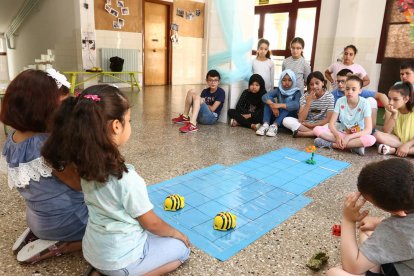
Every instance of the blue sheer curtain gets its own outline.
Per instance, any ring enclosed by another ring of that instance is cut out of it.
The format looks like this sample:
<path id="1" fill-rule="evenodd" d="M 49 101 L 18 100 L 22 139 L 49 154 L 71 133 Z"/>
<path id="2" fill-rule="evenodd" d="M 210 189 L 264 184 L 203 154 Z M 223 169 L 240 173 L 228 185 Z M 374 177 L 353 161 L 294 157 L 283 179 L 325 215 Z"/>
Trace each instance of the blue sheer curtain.
<path id="1" fill-rule="evenodd" d="M 221 52 L 209 55 L 208 60 L 208 69 L 218 69 L 221 75 L 221 83 L 230 84 L 242 80 L 248 80 L 252 73 L 250 55 L 252 43 L 252 39 L 243 39 L 243 32 L 240 28 L 241 23 L 244 19 L 244 15 L 243 11 L 237 9 L 243 6 L 240 1 L 234 0 L 215 0 L 214 3 L 227 49 Z M 223 69 L 219 67 L 230 62 L 232 62 L 231 70 Z"/>

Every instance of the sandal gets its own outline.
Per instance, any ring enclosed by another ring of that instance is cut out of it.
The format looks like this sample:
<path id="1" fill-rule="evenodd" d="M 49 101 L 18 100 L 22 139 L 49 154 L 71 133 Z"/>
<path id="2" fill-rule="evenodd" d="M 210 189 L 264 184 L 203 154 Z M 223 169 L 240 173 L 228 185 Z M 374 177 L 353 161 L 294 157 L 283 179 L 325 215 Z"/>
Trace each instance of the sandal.
<path id="1" fill-rule="evenodd" d="M 18 254 L 18 253 L 25 245 L 38 239 L 40 238 L 36 237 L 30 229 L 31 228 L 26 228 L 24 232 L 18 237 L 13 245 L 12 250 L 14 255 Z"/>
<path id="2" fill-rule="evenodd" d="M 230 126 L 233 127 L 234 127 L 238 126 L 238 122 L 234 119 L 231 119 L 230 122 Z"/>
<path id="3" fill-rule="evenodd" d="M 38 239 L 32 242 L 31 242 L 26 245 L 18 252 L 17 257 L 17 261 L 21 263 L 26 263 L 33 264 L 43 259 L 44 255 L 50 252 L 52 252 L 54 256 L 58 256 L 63 255 L 59 248 L 61 246 L 65 244 L 65 242 Z"/>
<path id="4" fill-rule="evenodd" d="M 378 153 L 384 155 L 386 155 L 390 153 L 390 148 L 389 146 L 384 144 L 380 144 L 378 147 Z"/>

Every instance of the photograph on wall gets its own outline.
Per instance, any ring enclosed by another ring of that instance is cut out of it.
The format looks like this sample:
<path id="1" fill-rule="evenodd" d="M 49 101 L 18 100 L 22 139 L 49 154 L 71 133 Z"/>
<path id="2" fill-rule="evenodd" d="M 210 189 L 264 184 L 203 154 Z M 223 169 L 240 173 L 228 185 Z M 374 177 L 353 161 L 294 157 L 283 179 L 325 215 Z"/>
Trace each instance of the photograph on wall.
<path id="1" fill-rule="evenodd" d="M 201 10 L 200 9 L 196 9 L 195 11 L 195 15 L 198 16 L 202 15 L 201 14 Z"/>
<path id="2" fill-rule="evenodd" d="M 96 66 L 96 37 L 95 32 L 82 31 L 81 36 L 81 40 L 82 46 L 81 44 L 82 54 L 82 61 L 83 67 L 85 70 Z"/>
<path id="3" fill-rule="evenodd" d="M 117 7 L 123 8 L 124 6 L 124 1 L 122 0 L 117 0 Z"/>
<path id="4" fill-rule="evenodd" d="M 108 5 L 112 5 L 112 0 L 105 0 L 105 4 Z"/>
<path id="5" fill-rule="evenodd" d="M 111 7 L 110 14 L 116 17 L 120 16 L 119 15 L 119 12 L 116 10 L 112 8 Z"/>
<path id="6" fill-rule="evenodd" d="M 179 8 L 177 8 L 176 14 L 177 16 L 184 17 L 184 10 Z"/>
<path id="7" fill-rule="evenodd" d="M 111 11 L 111 6 L 107 4 L 105 4 L 105 9 L 109 14 Z"/>
<path id="8" fill-rule="evenodd" d="M 120 29 L 123 28 L 119 25 L 118 21 L 113 21 L 113 28 L 116 29 Z"/>
<path id="9" fill-rule="evenodd" d="M 179 25 L 174 23 L 172 23 L 171 26 L 171 30 L 176 31 L 178 31 Z"/>
<path id="10" fill-rule="evenodd" d="M 124 15 L 129 15 L 129 8 L 127 7 L 123 7 L 125 8 L 121 8 L 121 14 Z"/>
<path id="11" fill-rule="evenodd" d="M 188 20 L 192 20 L 194 17 L 194 12 L 187 11 L 186 14 L 186 19 Z"/>
<path id="12" fill-rule="evenodd" d="M 125 26 L 125 19 L 119 18 L 118 19 L 118 24 L 120 27 L 121 28 Z"/>

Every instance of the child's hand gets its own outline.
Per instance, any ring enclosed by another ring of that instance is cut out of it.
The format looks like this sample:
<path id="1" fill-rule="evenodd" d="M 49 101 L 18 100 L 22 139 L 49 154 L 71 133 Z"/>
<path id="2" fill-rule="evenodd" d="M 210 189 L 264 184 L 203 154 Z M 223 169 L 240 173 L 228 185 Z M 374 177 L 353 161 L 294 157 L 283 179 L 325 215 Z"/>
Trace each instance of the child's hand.
<path id="1" fill-rule="evenodd" d="M 189 240 L 188 237 L 179 231 L 177 230 L 176 229 L 172 237 L 176 239 L 181 240 L 189 249 L 190 245 L 191 245 Z"/>
<path id="2" fill-rule="evenodd" d="M 356 222 L 360 221 L 365 218 L 368 214 L 367 210 L 360 212 L 360 210 L 367 200 L 363 198 L 360 200 L 358 199 L 362 196 L 360 192 L 355 192 L 348 195 L 345 200 L 343 210 L 343 219 L 349 222 L 355 223 Z"/>
<path id="3" fill-rule="evenodd" d="M 345 148 L 344 144 L 344 140 L 341 136 L 337 135 L 339 136 L 336 136 L 336 143 L 339 149 L 343 149 Z"/>
<path id="4" fill-rule="evenodd" d="M 279 109 L 277 108 L 272 108 L 274 107 L 271 108 L 274 116 L 277 117 L 279 116 Z"/>
<path id="5" fill-rule="evenodd" d="M 410 149 L 410 145 L 406 144 L 405 144 L 401 145 L 401 146 L 397 148 L 396 155 L 400 157 L 406 157 L 408 154 Z"/>
<path id="6" fill-rule="evenodd" d="M 361 231 L 374 231 L 377 225 L 381 222 L 382 222 L 383 218 L 377 217 L 371 217 L 367 216 L 360 221 L 358 227 Z"/>
<path id="7" fill-rule="evenodd" d="M 395 108 L 394 107 L 393 105 L 389 104 L 389 105 L 385 107 L 392 115 L 397 116 L 398 112 L 399 111 Z"/>
<path id="8" fill-rule="evenodd" d="M 314 91 L 310 91 L 310 92 L 306 97 L 306 101 L 309 102 L 307 101 L 311 102 L 316 99 L 316 92 Z"/>

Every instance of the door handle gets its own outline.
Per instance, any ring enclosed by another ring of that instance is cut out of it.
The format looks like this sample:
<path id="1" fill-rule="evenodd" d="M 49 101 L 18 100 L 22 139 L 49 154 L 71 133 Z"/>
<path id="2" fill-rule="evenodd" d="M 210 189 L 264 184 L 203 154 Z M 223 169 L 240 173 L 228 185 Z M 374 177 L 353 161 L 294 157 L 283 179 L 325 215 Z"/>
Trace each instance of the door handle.
<path id="1" fill-rule="evenodd" d="M 153 49 L 153 52 L 156 52 L 156 49 Z"/>

